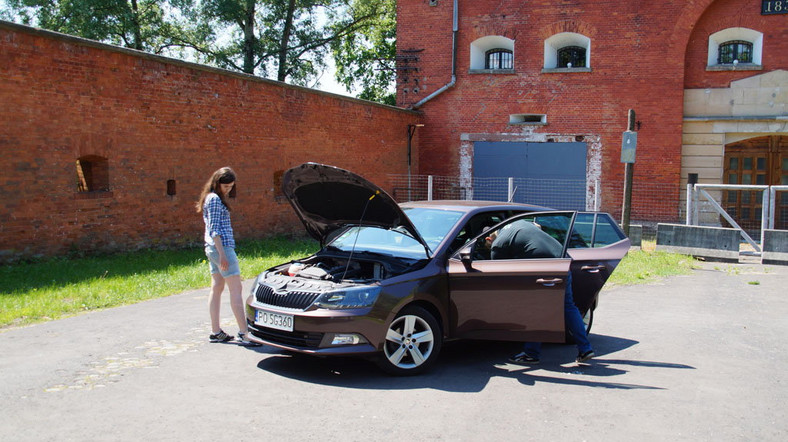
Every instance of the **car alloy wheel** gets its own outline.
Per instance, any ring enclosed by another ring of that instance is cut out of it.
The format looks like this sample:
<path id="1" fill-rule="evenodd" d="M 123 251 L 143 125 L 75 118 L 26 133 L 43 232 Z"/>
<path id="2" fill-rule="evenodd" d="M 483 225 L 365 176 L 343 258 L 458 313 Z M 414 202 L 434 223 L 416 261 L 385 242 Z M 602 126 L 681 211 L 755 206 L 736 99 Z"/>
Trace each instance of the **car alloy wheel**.
<path id="1" fill-rule="evenodd" d="M 420 373 L 425 370 L 436 360 L 442 346 L 442 335 L 437 320 L 426 310 L 417 306 L 410 306 L 403 309 L 388 327 L 381 365 L 383 369 L 390 373 L 398 375 L 408 375 Z"/>

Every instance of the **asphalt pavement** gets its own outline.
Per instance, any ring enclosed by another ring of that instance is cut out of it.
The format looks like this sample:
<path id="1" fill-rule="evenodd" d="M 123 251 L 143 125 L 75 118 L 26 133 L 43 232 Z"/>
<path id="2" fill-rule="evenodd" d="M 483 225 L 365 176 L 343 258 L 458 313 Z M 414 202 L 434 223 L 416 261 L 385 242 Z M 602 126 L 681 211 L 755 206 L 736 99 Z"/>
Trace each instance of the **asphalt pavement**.
<path id="1" fill-rule="evenodd" d="M 787 441 L 788 351 L 782 338 L 788 334 L 788 267 L 741 264 L 706 263 L 690 275 L 672 277 L 641 285 L 605 287 L 590 338 L 598 355 L 589 366 L 577 366 L 572 345 L 545 345 L 541 365 L 529 368 L 506 363 L 508 357 L 520 349 L 517 343 L 470 341 L 448 343 L 433 371 L 420 376 L 400 378 L 385 375 L 371 362 L 352 358 L 322 359 L 288 354 L 269 347 L 252 348 L 208 342 L 207 288 L 168 297 L 0 332 L 0 441 L 136 440 L 321 440 L 399 440 L 482 441 L 518 440 L 659 441 L 670 440 Z M 224 330 L 237 332 L 226 298 L 222 306 Z"/>

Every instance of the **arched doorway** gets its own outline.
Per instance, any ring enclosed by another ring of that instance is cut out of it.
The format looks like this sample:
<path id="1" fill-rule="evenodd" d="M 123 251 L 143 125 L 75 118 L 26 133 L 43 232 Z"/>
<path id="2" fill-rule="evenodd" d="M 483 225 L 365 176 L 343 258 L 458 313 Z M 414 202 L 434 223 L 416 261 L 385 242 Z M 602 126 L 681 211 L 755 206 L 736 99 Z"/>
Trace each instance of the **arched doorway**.
<path id="1" fill-rule="evenodd" d="M 788 185 L 788 136 L 774 135 L 753 138 L 725 145 L 724 172 L 724 184 L 762 185 Z M 727 212 L 746 230 L 759 230 L 761 225 L 762 203 L 760 192 L 726 191 L 723 196 L 723 204 Z M 788 192 L 777 192 L 775 229 L 788 229 Z"/>

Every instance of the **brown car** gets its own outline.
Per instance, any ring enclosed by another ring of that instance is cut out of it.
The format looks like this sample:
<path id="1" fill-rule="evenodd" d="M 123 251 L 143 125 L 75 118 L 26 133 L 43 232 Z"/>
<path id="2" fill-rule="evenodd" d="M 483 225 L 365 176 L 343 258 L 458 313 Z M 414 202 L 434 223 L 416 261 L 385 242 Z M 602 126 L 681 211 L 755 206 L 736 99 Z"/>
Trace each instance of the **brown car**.
<path id="1" fill-rule="evenodd" d="M 438 358 L 443 341 L 462 338 L 525 341 L 564 342 L 567 338 L 564 325 L 563 302 L 567 272 L 572 271 L 574 299 L 590 328 L 600 289 L 629 248 L 629 241 L 608 214 L 550 210 L 544 207 L 488 201 L 425 201 L 397 204 L 389 195 L 362 177 L 335 167 L 308 162 L 285 172 L 282 189 L 308 231 L 322 246 L 313 256 L 276 266 L 257 276 L 247 300 L 247 317 L 251 340 L 292 351 L 320 356 L 341 355 L 373 356 L 384 370 L 399 375 L 416 374 L 429 368 Z M 534 222 L 564 246 L 560 258 L 492 260 L 484 237 L 520 218 Z"/>

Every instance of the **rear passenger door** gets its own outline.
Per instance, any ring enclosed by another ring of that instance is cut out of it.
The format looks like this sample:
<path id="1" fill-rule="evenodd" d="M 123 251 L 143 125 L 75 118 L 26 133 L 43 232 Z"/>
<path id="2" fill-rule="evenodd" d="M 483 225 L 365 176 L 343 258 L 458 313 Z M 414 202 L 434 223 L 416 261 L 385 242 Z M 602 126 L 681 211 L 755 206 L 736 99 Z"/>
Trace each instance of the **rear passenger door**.
<path id="1" fill-rule="evenodd" d="M 581 212 L 577 214 L 573 228 L 573 234 L 567 249 L 568 255 L 572 258 L 571 271 L 572 270 L 574 301 L 583 316 L 593 306 L 601 289 L 613 271 L 630 248 L 630 241 L 609 214 L 594 212 Z"/>

